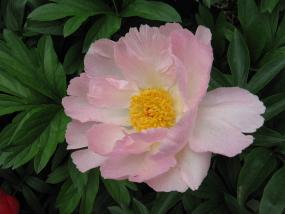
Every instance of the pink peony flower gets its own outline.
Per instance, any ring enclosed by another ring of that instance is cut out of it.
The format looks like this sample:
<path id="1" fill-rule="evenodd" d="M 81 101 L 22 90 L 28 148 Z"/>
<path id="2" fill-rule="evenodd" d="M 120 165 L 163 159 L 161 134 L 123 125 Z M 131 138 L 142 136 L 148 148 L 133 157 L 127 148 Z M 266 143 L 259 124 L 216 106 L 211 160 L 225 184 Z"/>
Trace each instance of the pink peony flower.
<path id="1" fill-rule="evenodd" d="M 138 29 L 132 27 L 129 32 L 117 42 L 105 39 L 99 40 L 92 44 L 85 58 L 85 73 L 71 80 L 68 90 L 68 96 L 62 100 L 66 114 L 72 118 L 72 122 L 68 126 L 66 137 L 68 144 L 68 149 L 78 149 L 72 153 L 72 158 L 79 170 L 83 172 L 99 166 L 102 176 L 109 179 L 127 179 L 134 182 L 144 182 L 157 191 L 177 191 L 184 192 L 189 188 L 196 190 L 207 174 L 210 164 L 211 154 L 216 153 L 231 157 L 238 154 L 253 142 L 253 137 L 243 133 L 252 133 L 263 124 L 264 119 L 260 115 L 265 112 L 265 107 L 256 96 L 243 89 L 235 87 L 229 88 L 220 88 L 207 92 L 213 58 L 211 43 L 211 33 L 206 27 L 199 26 L 195 35 L 178 24 L 167 24 L 158 28 L 144 25 Z"/>

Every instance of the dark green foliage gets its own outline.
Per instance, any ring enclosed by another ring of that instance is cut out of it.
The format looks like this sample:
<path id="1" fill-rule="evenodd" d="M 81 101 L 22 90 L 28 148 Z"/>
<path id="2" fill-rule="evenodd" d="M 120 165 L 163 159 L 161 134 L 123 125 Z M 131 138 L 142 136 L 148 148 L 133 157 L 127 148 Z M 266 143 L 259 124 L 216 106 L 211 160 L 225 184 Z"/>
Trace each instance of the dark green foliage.
<path id="1" fill-rule="evenodd" d="M 285 158 L 285 4 L 283 0 L 184 0 L 60 0 L 1 0 L 0 9 L 0 164 L 0 184 L 5 190 L 19 199 L 22 213 L 72 213 L 89 214 L 93 213 L 136 214 L 179 214 L 184 213 L 209 214 L 248 214 L 252 213 L 269 214 L 284 214 L 285 202 Z M 144 184 L 134 184 L 127 181 L 103 180 L 97 168 L 85 173 L 80 173 L 70 159 L 70 152 L 66 150 L 65 131 L 69 119 L 65 115 L 60 101 L 66 94 L 67 85 L 69 80 L 84 70 L 83 59 L 91 43 L 102 38 L 117 40 L 127 32 L 130 27 L 137 27 L 141 24 L 158 26 L 167 22 L 180 22 L 184 27 L 194 31 L 199 23 L 209 27 L 213 35 L 214 64 L 211 75 L 209 90 L 219 87 L 240 86 L 259 96 L 266 106 L 265 125 L 254 134 L 255 142 L 240 155 L 233 158 L 213 156 L 211 168 L 205 180 L 197 191 L 157 193 Z"/>

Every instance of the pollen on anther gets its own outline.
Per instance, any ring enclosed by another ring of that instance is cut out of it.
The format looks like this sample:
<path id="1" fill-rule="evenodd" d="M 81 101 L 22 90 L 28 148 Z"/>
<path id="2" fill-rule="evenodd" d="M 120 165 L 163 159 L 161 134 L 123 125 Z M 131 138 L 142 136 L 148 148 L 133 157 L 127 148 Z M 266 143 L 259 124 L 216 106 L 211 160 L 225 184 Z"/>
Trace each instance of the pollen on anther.
<path id="1" fill-rule="evenodd" d="M 131 98 L 129 111 L 131 124 L 135 129 L 139 131 L 151 128 L 160 128 L 158 127 L 168 128 L 174 125 L 176 119 L 176 115 L 174 105 L 174 101 L 170 93 L 166 90 L 158 88 L 152 88 L 148 89 L 141 90 L 139 94 L 135 95 Z"/>

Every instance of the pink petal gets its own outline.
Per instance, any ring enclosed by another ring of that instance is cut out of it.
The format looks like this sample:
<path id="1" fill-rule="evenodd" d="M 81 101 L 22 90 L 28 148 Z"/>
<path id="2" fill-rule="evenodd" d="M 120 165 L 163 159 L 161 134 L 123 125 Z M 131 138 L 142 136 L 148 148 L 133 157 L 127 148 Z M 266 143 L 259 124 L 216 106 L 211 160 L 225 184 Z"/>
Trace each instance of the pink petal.
<path id="1" fill-rule="evenodd" d="M 142 182 L 146 180 L 150 179 L 163 173 L 167 171 L 172 167 L 175 166 L 176 162 L 175 158 L 171 157 L 166 157 L 159 159 L 152 159 L 147 152 L 142 154 L 130 155 L 121 155 L 117 157 L 112 157 L 107 160 L 100 168 L 102 176 L 105 178 L 116 179 L 120 179 L 127 178 L 131 181 L 138 182 Z"/>
<path id="2" fill-rule="evenodd" d="M 107 39 L 100 39 L 93 43 L 89 49 L 84 59 L 85 70 L 88 75 L 92 77 L 105 76 L 115 76 L 122 79 L 122 75 L 114 60 L 114 50 L 115 42 L 112 41 Z"/>
<path id="3" fill-rule="evenodd" d="M 122 128 L 119 126 L 114 125 L 110 124 L 106 124 L 100 123 L 102 124 L 96 124 L 92 126 L 93 127 L 89 129 L 87 133 L 88 143 L 88 148 L 94 152 L 95 152 L 101 155 L 105 155 L 111 153 L 115 145 L 116 141 L 120 140 L 124 135 Z"/>
<path id="4" fill-rule="evenodd" d="M 253 132 L 258 128 L 262 126 L 264 119 L 260 116 L 265 110 L 263 103 L 259 101 L 258 97 L 243 89 L 237 88 L 218 88 L 208 93 L 204 100 L 202 102 L 198 114 L 195 128 L 193 134 L 190 138 L 190 147 L 197 152 L 204 152 L 208 151 L 232 157 L 239 153 L 253 142 L 253 137 L 250 135 L 245 135 L 241 132 L 249 133 Z"/>
<path id="5" fill-rule="evenodd" d="M 63 104 L 65 113 L 72 118 L 76 120 L 78 120 L 83 123 L 84 122 L 92 121 L 109 123 L 128 126 L 129 124 L 129 119 L 128 110 L 126 109 L 117 109 L 95 108 L 95 107 L 86 101 L 88 100 L 84 97 L 67 96 L 69 97 L 63 97 L 62 104 Z"/>
<path id="6" fill-rule="evenodd" d="M 184 113 L 180 119 L 176 124 L 175 126 L 169 129 L 165 138 L 159 141 L 160 143 L 159 147 L 156 151 L 154 155 L 154 156 L 158 157 L 162 157 L 166 155 L 174 155 L 184 147 L 188 140 L 188 136 L 191 134 L 195 124 L 195 120 L 197 112 L 197 108 L 193 108 Z"/>
<path id="7" fill-rule="evenodd" d="M 187 147 L 185 147 L 182 151 L 182 152 L 178 154 L 178 161 L 179 163 L 177 167 L 180 169 L 180 174 L 182 178 L 189 187 L 193 190 L 197 190 L 204 179 L 207 176 L 210 165 L 211 159 L 211 153 L 208 152 L 204 153 L 197 153 L 191 150 Z"/>
<path id="8" fill-rule="evenodd" d="M 121 38 L 115 48 L 115 59 L 117 64 L 122 71 L 127 80 L 136 82 L 137 85 L 141 88 L 164 87 L 170 87 L 174 83 L 175 77 L 175 72 L 172 67 L 173 61 L 169 51 L 170 43 L 168 38 L 159 32 L 159 29 L 155 27 L 150 27 L 146 25 L 142 25 L 139 30 L 139 31 L 135 28 L 131 28 L 129 32 L 125 37 Z"/>
<path id="9" fill-rule="evenodd" d="M 99 155 L 87 149 L 83 149 L 83 150 L 76 151 L 71 154 L 71 157 L 78 170 L 82 172 L 85 172 L 93 168 L 95 168 L 103 164 L 106 159 L 106 157 Z"/>
<path id="10" fill-rule="evenodd" d="M 264 119 L 261 115 L 265 112 L 265 107 L 256 95 L 251 94 L 249 91 L 236 87 L 229 88 L 220 88 L 210 91 L 205 98 L 201 104 L 201 112 L 205 108 L 208 115 L 214 115 L 229 123 L 233 124 L 237 128 L 246 133 L 250 133 L 255 132 L 257 128 L 261 127 L 263 125 Z"/>
<path id="11" fill-rule="evenodd" d="M 153 149 L 154 148 L 150 148 L 156 145 L 153 144 L 160 144 L 157 142 L 159 142 L 165 138 L 167 134 L 168 130 L 169 129 L 163 128 L 158 128 L 154 129 L 148 129 L 141 132 L 139 132 L 128 134 L 121 140 L 117 142 L 115 147 L 113 151 L 113 154 L 121 155 L 124 154 L 124 155 L 129 154 L 140 154 Z"/>
<path id="12" fill-rule="evenodd" d="M 166 24 L 159 27 L 159 29 L 160 33 L 161 33 L 166 36 L 168 37 L 171 33 L 177 30 L 181 30 L 183 29 L 181 25 L 177 23 L 166 23 Z"/>
<path id="13" fill-rule="evenodd" d="M 91 125 L 95 124 L 91 122 L 85 123 L 81 123 L 75 120 L 73 120 L 68 124 L 66 132 L 66 140 L 68 144 L 67 149 L 76 149 L 89 146 L 88 145 L 88 141 L 86 135 L 87 130 L 93 126 Z"/>
<path id="14" fill-rule="evenodd" d="M 157 191 L 169 192 L 172 191 L 185 192 L 189 187 L 193 190 L 198 189 L 200 185 L 206 176 L 208 172 L 210 165 L 211 153 L 196 153 L 190 150 L 189 148 L 185 147 L 177 156 L 177 160 L 178 162 L 176 166 L 165 173 L 158 176 L 146 182 L 152 188 Z"/>
<path id="15" fill-rule="evenodd" d="M 91 79 L 85 74 L 81 74 L 81 76 L 73 79 L 69 85 L 68 92 L 71 96 L 64 97 L 62 100 L 62 104 L 64 107 L 65 113 L 72 118 L 79 121 L 83 123 L 88 121 L 112 123 L 122 125 L 129 125 L 129 117 L 127 108 L 97 108 L 93 105 L 89 103 L 86 96 L 89 90 L 89 86 Z"/>
<path id="16" fill-rule="evenodd" d="M 212 37 L 211 33 L 209 29 L 205 27 L 200 25 L 197 29 L 195 35 L 199 41 L 200 41 L 206 45 L 210 45 L 211 43 L 211 37 Z"/>
<path id="17" fill-rule="evenodd" d="M 80 77 L 76 77 L 71 80 L 68 87 L 67 91 L 68 95 L 79 96 L 86 96 L 86 95 L 88 91 L 89 78 L 87 77 L 86 73 L 82 73 L 81 72 Z"/>
<path id="18" fill-rule="evenodd" d="M 181 30 L 179 31 L 175 31 L 171 33 L 172 51 L 175 56 L 175 61 L 177 72 L 177 77 L 180 88 L 186 102 L 191 106 L 196 106 L 201 100 L 206 93 L 210 77 L 210 74 L 213 58 L 212 48 L 211 48 L 210 44 L 206 45 L 200 41 L 200 35 L 197 37 L 193 35 L 190 31 L 186 30 Z"/>
<path id="19" fill-rule="evenodd" d="M 165 137 L 166 137 L 168 130 L 167 128 L 152 128 L 154 129 L 150 129 L 144 130 L 140 132 L 133 133 L 128 135 L 133 141 L 141 144 L 144 143 L 148 143 L 158 142 L 164 138 Z"/>
<path id="20" fill-rule="evenodd" d="M 156 191 L 159 192 L 170 192 L 172 191 L 185 192 L 188 188 L 187 184 L 185 182 L 179 174 L 180 173 L 178 167 L 174 167 L 165 173 L 150 180 L 146 181 L 147 184 Z"/>
<path id="21" fill-rule="evenodd" d="M 136 93 L 137 90 L 134 85 L 124 80 L 119 80 L 112 78 L 95 78 L 90 81 L 89 87 L 89 91 L 87 95 L 88 97 L 88 101 L 95 106 L 100 108 L 104 107 L 115 108 L 127 108 L 129 105 L 130 99 L 132 95 Z"/>

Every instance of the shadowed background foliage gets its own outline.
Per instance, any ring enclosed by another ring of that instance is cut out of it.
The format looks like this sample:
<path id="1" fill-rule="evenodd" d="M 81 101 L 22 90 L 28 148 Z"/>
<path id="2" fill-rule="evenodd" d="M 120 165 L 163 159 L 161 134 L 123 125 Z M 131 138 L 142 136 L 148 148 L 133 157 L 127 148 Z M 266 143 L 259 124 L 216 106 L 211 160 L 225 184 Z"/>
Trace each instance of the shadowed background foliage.
<path id="1" fill-rule="evenodd" d="M 133 0 L 1 0 L 0 9 L 0 183 L 6 191 L 19 199 L 22 213 L 74 213 L 87 214 L 91 213 L 136 214 L 191 213 L 195 214 L 218 213 L 242 213 L 279 214 L 284 213 L 285 203 L 285 83 L 285 2 L 281 0 L 163 0 L 157 1 Z M 184 27 L 194 31 L 199 23 L 209 27 L 213 34 L 212 43 L 215 57 L 209 90 L 224 86 L 237 86 L 245 88 L 258 95 L 267 107 L 265 124 L 255 135 L 255 142 L 244 153 L 233 158 L 214 156 L 208 176 L 197 191 L 157 193 L 143 184 L 134 184 L 127 181 L 115 181 L 102 179 L 97 168 L 84 174 L 80 173 L 71 162 L 64 137 L 66 125 L 69 119 L 64 115 L 60 100 L 65 94 L 68 81 L 83 71 L 83 58 L 90 44 L 97 39 L 106 38 L 117 40 L 133 27 L 143 24 L 158 26 L 166 22 L 180 22 Z"/>

